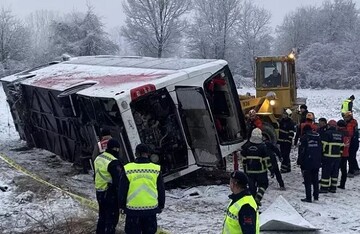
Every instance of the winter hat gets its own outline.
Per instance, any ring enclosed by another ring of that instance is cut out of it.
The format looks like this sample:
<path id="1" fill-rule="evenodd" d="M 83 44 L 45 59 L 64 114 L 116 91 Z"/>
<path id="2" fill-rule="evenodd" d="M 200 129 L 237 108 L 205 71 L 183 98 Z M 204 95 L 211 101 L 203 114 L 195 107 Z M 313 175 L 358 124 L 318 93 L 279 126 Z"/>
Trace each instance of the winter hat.
<path id="1" fill-rule="evenodd" d="M 303 103 L 300 107 L 300 109 L 304 109 L 307 110 L 307 106 L 304 104 Z"/>
<path id="2" fill-rule="evenodd" d="M 262 132 L 259 128 L 255 128 L 252 132 L 251 134 L 250 141 L 252 143 L 259 144 L 263 142 L 262 137 Z"/>
<path id="3" fill-rule="evenodd" d="M 239 185 L 242 185 L 242 187 L 246 187 L 248 184 L 248 179 L 247 175 L 243 172 L 239 171 L 235 171 L 231 173 L 230 177 L 235 180 L 236 180 Z"/>
<path id="4" fill-rule="evenodd" d="M 337 126 L 340 127 L 346 127 L 346 122 L 344 120 L 340 120 L 337 122 Z"/>
<path id="5" fill-rule="evenodd" d="M 351 94 L 350 99 L 355 100 L 355 98 L 353 94 L 352 96 Z"/>
<path id="6" fill-rule="evenodd" d="M 149 146 L 143 143 L 142 143 L 138 145 L 137 144 L 135 152 L 137 157 L 141 157 L 142 153 L 146 153 L 151 154 L 151 150 Z"/>
<path id="7" fill-rule="evenodd" d="M 336 127 L 337 126 L 337 122 L 334 120 L 329 120 L 328 125 L 331 127 Z"/>
<path id="8" fill-rule="evenodd" d="M 120 148 L 120 144 L 119 141 L 113 138 L 109 139 L 109 140 L 107 144 L 107 149 L 111 150 L 112 149 L 116 148 Z"/>

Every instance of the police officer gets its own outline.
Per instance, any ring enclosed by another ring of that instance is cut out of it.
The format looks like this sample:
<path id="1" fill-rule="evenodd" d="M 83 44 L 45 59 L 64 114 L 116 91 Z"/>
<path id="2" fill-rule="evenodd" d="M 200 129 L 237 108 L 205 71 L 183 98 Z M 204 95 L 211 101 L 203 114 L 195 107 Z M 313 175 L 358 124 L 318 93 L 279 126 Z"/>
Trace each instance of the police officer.
<path id="1" fill-rule="evenodd" d="M 328 123 L 328 129 L 325 134 L 322 140 L 323 147 L 323 151 L 322 172 L 320 185 L 320 193 L 325 193 L 330 192 L 334 193 L 336 192 L 341 156 L 343 152 L 344 145 L 343 140 L 343 133 L 337 130 L 337 122 L 334 120 L 330 120 Z"/>
<path id="2" fill-rule="evenodd" d="M 282 118 L 279 122 L 279 135 L 278 144 L 280 145 L 280 149 L 282 156 L 281 173 L 287 173 L 291 171 L 290 159 L 290 155 L 292 143 L 292 140 L 294 136 L 295 128 L 295 123 L 292 121 L 291 116 L 292 112 L 290 109 L 286 109 L 283 114 Z"/>
<path id="3" fill-rule="evenodd" d="M 249 187 L 252 194 L 253 195 L 258 206 L 261 206 L 261 200 L 268 186 L 268 178 L 267 171 L 272 169 L 269 152 L 267 148 L 262 139 L 262 132 L 259 128 L 255 128 L 252 132 L 249 140 L 242 146 L 242 150 L 241 152 L 244 171 L 247 175 L 249 179 Z"/>
<path id="4" fill-rule="evenodd" d="M 120 208 L 125 210 L 126 215 L 125 228 L 125 232 L 131 234 L 141 234 L 139 233 L 155 234 L 157 230 L 157 219 L 156 214 L 161 213 L 165 203 L 165 192 L 163 179 L 161 173 L 160 166 L 151 162 L 149 158 L 151 151 L 149 147 L 145 144 L 139 144 L 136 148 L 136 161 L 129 163 L 124 166 L 124 171 L 121 177 L 119 198 L 120 202 Z"/>
<path id="5" fill-rule="evenodd" d="M 229 197 L 231 200 L 228 206 L 224 222 L 222 234 L 226 234 L 241 233 L 252 234 L 256 234 L 260 233 L 260 227 L 259 218 L 258 207 L 247 186 L 248 184 L 248 179 L 245 173 L 238 171 L 234 171 L 230 176 L 230 188 L 232 193 Z"/>
<path id="6" fill-rule="evenodd" d="M 107 149 L 103 153 L 96 157 L 94 164 L 95 176 L 95 181 L 96 195 L 99 207 L 99 214 L 96 233 L 99 234 L 111 234 L 115 233 L 115 229 L 118 222 L 119 216 L 118 196 L 118 191 L 120 176 L 122 169 L 122 164 L 119 160 L 120 143 L 115 139 L 110 139 L 107 144 Z"/>
<path id="7" fill-rule="evenodd" d="M 355 99 L 354 95 L 352 95 L 342 103 L 341 110 L 342 115 L 344 118 L 345 113 L 349 111 L 352 112 L 353 107 L 353 103 Z"/>
<path id="8" fill-rule="evenodd" d="M 303 130 L 305 134 L 301 137 L 300 142 L 301 145 L 299 155 L 299 159 L 298 161 L 301 167 L 302 172 L 304 179 L 306 198 L 300 200 L 306 202 L 312 202 L 311 190 L 311 186 L 313 186 L 313 194 L 314 200 L 318 200 L 319 196 L 319 179 L 318 181 L 319 168 L 321 167 L 322 151 L 322 146 L 320 137 L 318 133 L 312 131 L 311 125 L 306 125 Z"/>

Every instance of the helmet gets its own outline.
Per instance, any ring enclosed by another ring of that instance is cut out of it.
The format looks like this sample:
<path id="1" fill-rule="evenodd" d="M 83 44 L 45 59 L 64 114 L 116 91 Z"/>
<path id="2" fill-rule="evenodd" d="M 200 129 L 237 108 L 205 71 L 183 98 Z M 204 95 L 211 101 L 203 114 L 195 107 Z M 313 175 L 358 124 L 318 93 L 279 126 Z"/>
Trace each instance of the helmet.
<path id="1" fill-rule="evenodd" d="M 289 116 L 293 115 L 292 114 L 292 111 L 289 109 L 287 109 L 283 112 L 285 113 Z"/>
<path id="2" fill-rule="evenodd" d="M 307 113 L 306 115 L 306 119 L 314 120 L 314 115 L 311 113 Z"/>
<path id="3" fill-rule="evenodd" d="M 249 112 L 249 117 L 255 117 L 257 113 L 254 109 L 251 109 Z"/>
<path id="4" fill-rule="evenodd" d="M 328 123 L 328 125 L 332 127 L 336 127 L 337 126 L 337 122 L 334 120 L 329 120 Z"/>
<path id="5" fill-rule="evenodd" d="M 352 117 L 352 112 L 350 111 L 348 111 L 344 113 L 344 116 L 345 118 Z"/>

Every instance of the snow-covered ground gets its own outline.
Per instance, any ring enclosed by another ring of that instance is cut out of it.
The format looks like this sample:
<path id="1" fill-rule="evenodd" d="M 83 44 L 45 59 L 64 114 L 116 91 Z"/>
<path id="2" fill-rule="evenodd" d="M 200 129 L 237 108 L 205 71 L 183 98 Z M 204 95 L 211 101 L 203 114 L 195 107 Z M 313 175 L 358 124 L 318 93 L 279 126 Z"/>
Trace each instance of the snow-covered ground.
<path id="1" fill-rule="evenodd" d="M 59 192 L 38 183 L 9 167 L 0 160 L 0 186 L 9 186 L 8 192 L 0 192 L 0 233 L 21 232 L 33 226 L 39 226 L 43 222 L 48 226 L 55 220 L 60 222 L 66 218 L 86 216 L 90 212 L 71 198 Z M 308 221 L 315 226 L 322 229 L 321 233 L 360 233 L 360 177 L 349 178 L 345 190 L 340 190 L 335 194 L 321 195 L 319 201 L 311 204 L 301 202 L 300 199 L 304 197 L 304 190 L 300 171 L 295 164 L 295 148 L 292 152 L 293 168 L 292 172 L 283 176 L 287 190 L 283 191 L 278 190 L 276 179 L 270 179 L 270 185 L 264 197 L 261 210 L 265 210 L 280 194 Z M 167 191 L 166 207 L 163 213 L 159 215 L 159 225 L 172 233 L 220 233 L 224 215 L 224 211 L 228 201 L 229 189 L 227 185 L 217 186 L 201 186 L 185 189 L 175 189 Z M 0 151 L 9 156 L 21 165 L 39 175 L 43 178 L 63 188 L 83 195 L 95 200 L 91 175 L 78 175 L 70 163 L 64 162 L 50 152 L 38 149 L 19 151 L 14 150 L 26 145 L 20 141 L 13 125 L 4 94 L 1 86 L 0 97 Z M 360 91 L 318 90 L 298 90 L 299 96 L 307 97 L 309 110 L 314 112 L 317 118 L 322 117 L 340 119 L 339 109 L 343 100 L 352 94 L 360 98 Z M 359 105 L 355 101 L 356 117 L 359 117 Z M 248 91 L 241 88 L 240 93 Z"/>

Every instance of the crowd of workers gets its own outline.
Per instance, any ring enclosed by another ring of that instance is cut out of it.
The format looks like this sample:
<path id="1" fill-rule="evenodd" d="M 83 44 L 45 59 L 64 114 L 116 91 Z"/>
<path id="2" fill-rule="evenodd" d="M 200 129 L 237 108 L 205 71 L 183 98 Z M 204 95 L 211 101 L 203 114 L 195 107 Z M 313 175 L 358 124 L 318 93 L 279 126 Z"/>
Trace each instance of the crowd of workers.
<path id="1" fill-rule="evenodd" d="M 242 147 L 241 151 L 243 167 L 243 171 L 234 171 L 230 177 L 230 188 L 232 192 L 223 225 L 223 233 L 259 233 L 259 214 L 258 209 L 269 183 L 268 170 L 272 179 L 275 175 L 281 190 L 286 190 L 282 174 L 291 172 L 292 167 L 290 157 L 290 153 L 293 145 L 298 147 L 298 155 L 296 164 L 300 166 L 305 187 L 305 197 L 300 201 L 307 202 L 319 199 L 319 193 L 335 193 L 337 188 L 345 189 L 346 178 L 360 174 L 360 170 L 356 158 L 356 153 L 359 147 L 359 137 L 357 121 L 353 118 L 352 105 L 355 98 L 353 95 L 343 103 L 341 111 L 343 119 L 338 121 L 319 118 L 319 123 L 315 124 L 314 114 L 308 111 L 306 105 L 300 105 L 300 123 L 296 126 L 292 119 L 292 111 L 288 109 L 284 110 L 282 117 L 279 121 L 279 132 L 277 145 L 264 136 L 262 131 L 264 124 L 254 109 L 249 112 L 248 124 L 249 136 L 248 140 Z M 125 165 L 119 160 L 120 144 L 116 139 L 112 138 L 109 130 L 103 129 L 101 141 L 96 145 L 93 156 L 96 194 L 99 206 L 99 215 L 97 227 L 97 233 L 114 233 L 121 212 L 126 212 L 125 233 L 156 233 L 157 229 L 156 213 L 161 213 L 165 203 L 165 191 L 161 173 L 160 166 L 151 162 L 149 158 L 151 150 L 146 144 L 139 144 L 136 148 L 136 160 Z M 339 169 L 341 173 L 340 185 L 338 183 Z M 279 170 L 277 158 L 282 162 Z M 321 179 L 319 182 L 319 171 L 321 167 Z"/>

